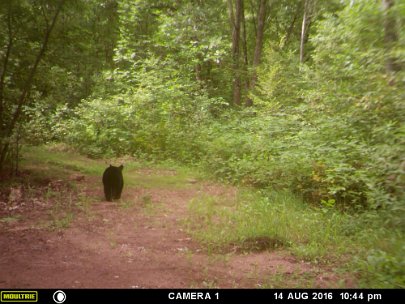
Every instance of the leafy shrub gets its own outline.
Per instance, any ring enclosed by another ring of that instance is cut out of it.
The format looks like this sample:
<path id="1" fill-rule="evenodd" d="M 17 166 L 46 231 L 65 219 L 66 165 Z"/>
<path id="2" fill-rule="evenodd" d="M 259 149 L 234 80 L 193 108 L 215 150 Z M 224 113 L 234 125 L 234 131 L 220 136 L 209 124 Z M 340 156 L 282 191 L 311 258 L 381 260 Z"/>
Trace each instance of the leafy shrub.
<path id="1" fill-rule="evenodd" d="M 312 39 L 312 57 L 308 64 L 299 64 L 293 52 L 281 52 L 271 45 L 267 47 L 265 63 L 260 70 L 256 93 L 252 96 L 256 108 L 243 110 L 230 110 L 221 97 L 210 97 L 207 89 L 193 79 L 193 64 L 182 66 L 180 70 L 173 56 L 157 58 L 152 55 L 140 62 L 127 58 L 134 63 L 132 68 L 119 69 L 107 76 L 101 86 L 110 86 L 108 97 L 101 98 L 96 94 L 76 108 L 76 116 L 65 125 L 65 138 L 82 151 L 93 156 L 131 154 L 147 158 L 176 160 L 201 165 L 216 176 L 231 182 L 278 189 L 290 189 L 302 195 L 306 201 L 318 205 L 333 200 L 339 209 L 385 209 L 396 210 L 391 217 L 392 222 L 400 225 L 405 206 L 404 156 L 405 152 L 404 132 L 405 111 L 403 107 L 401 85 L 404 72 L 389 76 L 384 71 L 385 58 L 382 27 L 383 15 L 376 2 L 358 1 L 334 15 L 329 15 L 315 24 L 315 34 Z M 398 52 L 402 49 L 399 41 L 394 49 Z M 105 96 L 105 91 L 100 90 L 100 95 Z"/>

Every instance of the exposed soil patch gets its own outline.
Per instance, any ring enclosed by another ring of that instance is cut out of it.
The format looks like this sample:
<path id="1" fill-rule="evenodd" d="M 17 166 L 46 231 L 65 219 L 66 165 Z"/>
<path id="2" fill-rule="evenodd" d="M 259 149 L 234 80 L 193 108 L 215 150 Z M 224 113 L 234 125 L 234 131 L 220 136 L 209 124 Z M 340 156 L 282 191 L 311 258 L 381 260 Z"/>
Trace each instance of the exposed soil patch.
<path id="1" fill-rule="evenodd" d="M 105 202 L 99 177 L 72 175 L 68 180 L 42 184 L 34 187 L 11 188 L 8 193 L 2 192 L 0 206 L 0 288 L 209 288 L 213 287 L 228 288 L 285 287 L 333 287 L 336 280 L 331 274 L 306 262 L 298 261 L 283 251 L 274 249 L 276 245 L 275 240 L 263 239 L 246 240 L 246 247 L 227 253 L 209 254 L 183 230 L 182 222 L 187 216 L 187 203 L 202 192 L 215 195 L 235 196 L 236 189 L 212 184 L 205 184 L 194 179 L 186 188 L 125 188 L 121 202 Z M 151 169 L 141 169 L 138 174 L 150 175 L 163 173 L 172 176 L 176 171 L 155 172 Z M 309 286 L 300 286 L 303 277 Z"/>

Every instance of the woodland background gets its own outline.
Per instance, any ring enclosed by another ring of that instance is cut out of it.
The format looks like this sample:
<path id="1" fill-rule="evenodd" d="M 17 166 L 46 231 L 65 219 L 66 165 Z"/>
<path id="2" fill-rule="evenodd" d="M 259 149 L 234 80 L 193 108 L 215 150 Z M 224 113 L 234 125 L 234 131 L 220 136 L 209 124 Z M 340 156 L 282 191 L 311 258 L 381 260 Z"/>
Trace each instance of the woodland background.
<path id="1" fill-rule="evenodd" d="M 361 252 L 355 267 L 373 286 L 404 287 L 405 167 L 405 31 L 405 0 L 304 0 L 300 1 L 284 0 L 152 0 L 74 0 L 70 1 L 30 0 L 10 0 L 0 2 L 0 169 L 4 172 L 2 177 L 15 175 L 25 146 L 62 143 L 91 158 L 117 157 L 127 155 L 153 162 L 168 161 L 208 172 L 212 178 L 255 189 L 262 195 L 251 202 L 253 219 L 266 221 L 266 200 L 278 193 L 288 193 L 299 198 L 306 211 L 319 213 L 323 221 L 336 221 L 342 237 L 332 236 L 334 242 L 352 239 L 348 249 Z M 318 256 L 322 246 L 315 246 L 302 253 L 312 258 Z"/>

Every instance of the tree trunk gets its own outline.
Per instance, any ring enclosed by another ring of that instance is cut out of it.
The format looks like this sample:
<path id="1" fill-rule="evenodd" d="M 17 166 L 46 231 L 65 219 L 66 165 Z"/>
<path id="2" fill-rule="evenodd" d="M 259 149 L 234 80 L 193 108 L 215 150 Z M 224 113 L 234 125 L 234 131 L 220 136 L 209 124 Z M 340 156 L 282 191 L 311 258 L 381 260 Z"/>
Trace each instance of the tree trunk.
<path id="1" fill-rule="evenodd" d="M 4 83 L 11 51 L 13 44 L 13 38 L 11 22 L 11 3 L 10 1 L 8 8 L 7 26 L 8 28 L 8 39 L 5 56 L 4 55 L 3 66 L 1 71 L 0 80 L 0 140 L 4 139 L 3 138 L 3 131 L 5 127 L 3 120 L 4 98 Z M 1 143 L 0 141 L 0 145 L 1 147 Z"/>
<path id="2" fill-rule="evenodd" d="M 305 42 L 307 38 L 308 34 L 308 26 L 310 22 L 310 11 L 309 13 L 310 5 L 310 0 L 305 0 L 304 9 L 304 13 L 303 17 L 301 33 L 300 46 L 300 63 L 304 63 L 305 51 Z"/>
<path id="3" fill-rule="evenodd" d="M 51 33 L 53 29 L 59 14 L 65 1 L 66 0 L 61 0 L 57 8 L 54 16 L 50 25 L 47 29 L 44 38 L 41 48 L 37 56 L 34 64 L 27 79 L 23 90 L 17 102 L 17 108 L 13 115 L 12 119 L 4 134 L 2 139 L 6 138 L 10 138 L 14 130 L 16 124 L 20 118 L 21 112 L 31 88 L 32 84 L 38 65 L 42 58 L 45 52 L 49 39 Z M 2 144 L 0 155 L 0 171 L 2 170 L 5 159 L 8 151 L 9 144 L 10 143 L 6 142 Z"/>
<path id="4" fill-rule="evenodd" d="M 259 64 L 260 64 L 262 55 L 263 44 L 264 30 L 265 26 L 266 10 L 266 0 L 260 0 L 259 11 L 257 17 L 257 25 L 258 23 L 256 34 L 256 38 L 254 55 L 253 62 L 253 73 L 251 81 L 251 85 L 250 87 L 252 90 L 255 86 L 257 79 L 256 69 Z"/>
<path id="5" fill-rule="evenodd" d="M 397 64 L 396 59 L 391 53 L 394 45 L 398 40 L 397 23 L 394 15 L 393 17 L 391 8 L 394 6 L 395 2 L 394 0 L 382 0 L 382 4 L 384 13 L 384 42 L 387 56 L 386 61 L 386 65 L 385 63 L 387 73 L 392 73 L 400 70 L 399 64 Z"/>
<path id="6" fill-rule="evenodd" d="M 257 81 L 257 74 L 256 70 L 261 61 L 262 52 L 263 46 L 263 41 L 265 24 L 266 12 L 266 0 L 260 0 L 258 12 L 257 17 L 257 27 L 256 32 L 255 47 L 253 61 L 253 69 L 249 87 L 250 90 L 254 89 Z M 246 101 L 246 106 L 252 106 L 253 102 L 251 98 L 247 96 Z"/>
<path id="7" fill-rule="evenodd" d="M 243 3 L 242 5 L 242 0 L 236 0 L 235 13 L 234 13 L 232 0 L 228 0 L 228 5 L 229 11 L 232 30 L 232 47 L 233 69 L 233 74 L 234 72 L 233 81 L 232 93 L 233 95 L 232 100 L 234 105 L 241 105 L 241 80 L 239 68 L 240 68 L 239 62 L 240 60 L 240 33 L 241 29 L 242 9 Z"/>
<path id="8" fill-rule="evenodd" d="M 288 44 L 290 40 L 290 39 L 295 27 L 295 24 L 299 15 L 299 14 L 301 7 L 301 2 L 298 2 L 296 8 L 293 18 L 287 31 L 287 34 L 284 42 L 282 48 L 286 47 Z"/>
<path id="9" fill-rule="evenodd" d="M 249 60 L 248 60 L 247 39 L 246 23 L 244 11 L 244 4 L 242 1 L 242 10 L 241 8 L 242 16 L 242 28 L 243 32 L 242 37 L 243 59 L 243 70 L 244 74 L 243 75 L 244 83 L 244 87 L 246 92 L 248 91 L 250 87 L 250 83 L 248 73 Z M 246 106 L 247 105 L 249 104 L 249 100 L 248 98 L 245 102 Z"/>
<path id="10" fill-rule="evenodd" d="M 247 42 L 247 38 L 246 23 L 244 11 L 244 7 L 243 6 L 241 10 L 242 14 L 242 18 L 243 32 L 242 38 L 243 54 L 244 64 L 244 68 L 247 69 L 249 63 L 248 59 Z M 242 5 L 244 4 L 242 1 Z"/>
<path id="11" fill-rule="evenodd" d="M 258 23 L 256 35 L 256 42 L 254 55 L 253 62 L 253 66 L 256 67 L 260 64 L 263 46 L 263 41 L 265 24 L 266 12 L 266 0 L 260 0 L 260 3 L 258 17 Z"/>

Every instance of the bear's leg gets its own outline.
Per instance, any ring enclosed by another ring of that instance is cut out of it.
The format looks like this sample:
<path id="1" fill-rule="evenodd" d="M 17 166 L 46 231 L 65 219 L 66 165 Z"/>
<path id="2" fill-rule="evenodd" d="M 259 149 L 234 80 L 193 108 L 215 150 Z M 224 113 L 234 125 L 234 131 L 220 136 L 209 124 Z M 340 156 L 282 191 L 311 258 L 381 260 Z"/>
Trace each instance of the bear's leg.
<path id="1" fill-rule="evenodd" d="M 105 197 L 107 201 L 112 201 L 112 197 L 113 193 L 112 192 L 112 187 L 110 186 L 106 186 L 108 185 L 104 184 L 104 191 Z"/>
<path id="2" fill-rule="evenodd" d="M 121 195 L 123 187 L 123 182 L 121 181 L 118 186 L 117 193 L 117 199 L 120 199 L 121 197 Z"/>
<path id="3" fill-rule="evenodd" d="M 118 196 L 117 191 L 118 191 L 116 186 L 115 185 L 112 189 L 112 195 L 113 199 L 118 199 Z"/>

